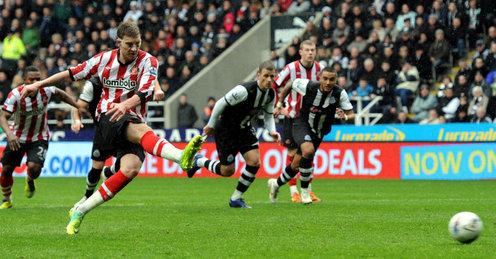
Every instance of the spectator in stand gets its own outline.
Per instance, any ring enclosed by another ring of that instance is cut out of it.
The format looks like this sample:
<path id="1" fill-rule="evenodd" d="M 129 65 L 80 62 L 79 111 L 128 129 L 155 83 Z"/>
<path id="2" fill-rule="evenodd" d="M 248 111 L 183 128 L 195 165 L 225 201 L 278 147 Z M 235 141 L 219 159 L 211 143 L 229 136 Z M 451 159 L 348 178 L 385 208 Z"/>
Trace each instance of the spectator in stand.
<path id="1" fill-rule="evenodd" d="M 470 119 L 468 115 L 468 106 L 467 97 L 461 97 L 460 100 L 460 104 L 456 112 L 456 117 L 451 121 L 453 122 L 457 122 L 461 123 L 470 122 Z"/>
<path id="2" fill-rule="evenodd" d="M 197 114 L 194 107 L 190 104 L 188 102 L 188 98 L 186 94 L 182 94 L 180 97 L 179 102 L 177 117 L 177 126 L 180 128 L 190 128 L 194 127 L 194 125 L 198 118 Z"/>
<path id="3" fill-rule="evenodd" d="M 484 62 L 488 70 L 493 71 L 491 70 L 496 70 L 496 42 L 491 42 L 489 52 L 484 60 Z"/>
<path id="4" fill-rule="evenodd" d="M 451 46 L 452 54 L 454 55 L 454 59 L 456 60 L 460 58 L 465 57 L 467 53 L 466 39 L 467 35 L 466 30 L 462 25 L 462 23 L 461 18 L 457 17 L 455 17 L 452 21 L 451 25 L 448 29 L 447 36 L 447 38 Z M 449 4 L 453 4 L 454 6 L 454 3 Z"/>
<path id="5" fill-rule="evenodd" d="M 359 84 L 352 93 L 352 95 L 356 97 L 363 98 L 370 97 L 373 92 L 374 88 L 368 83 L 367 78 L 364 77 L 359 80 Z M 364 107 L 371 101 L 367 100 L 366 101 L 362 101 L 362 107 Z"/>
<path id="6" fill-rule="evenodd" d="M 408 112 L 408 105 L 409 99 L 416 91 L 419 84 L 419 75 L 418 71 L 416 67 L 411 65 L 409 62 L 405 62 L 402 66 L 402 70 L 398 75 L 398 83 L 396 87 L 396 93 L 400 98 L 403 111 Z"/>
<path id="7" fill-rule="evenodd" d="M 416 67 L 417 67 L 420 76 L 424 81 L 427 80 L 431 79 L 432 71 L 432 64 L 429 58 L 425 53 L 424 47 L 420 45 L 416 45 L 415 50 L 415 54 L 413 58 L 412 59 L 412 65 Z"/>
<path id="8" fill-rule="evenodd" d="M 377 105 L 372 108 L 373 112 L 378 112 L 382 113 L 386 112 L 389 108 L 395 106 L 393 107 L 397 107 L 396 98 L 393 87 L 387 83 L 386 78 L 382 76 L 378 78 L 376 86 L 373 91 L 371 95 L 371 98 L 376 98 L 374 97 L 379 96 L 383 99 L 379 101 Z"/>
<path id="9" fill-rule="evenodd" d="M 449 42 L 445 39 L 444 35 L 444 31 L 438 28 L 435 32 L 435 40 L 431 46 L 429 52 L 429 56 L 431 57 L 431 61 L 433 65 L 436 70 L 436 75 L 439 75 L 441 71 L 439 66 L 449 63 L 450 49 Z"/>
<path id="10" fill-rule="evenodd" d="M 0 102 L 3 103 L 7 97 L 9 93 L 12 89 L 11 86 L 11 82 L 7 74 L 4 70 L 0 70 Z"/>
<path id="11" fill-rule="evenodd" d="M 468 65 L 467 60 L 464 58 L 458 60 L 458 65 L 459 69 L 455 76 L 455 78 L 457 78 L 461 75 L 463 75 L 470 81 L 472 81 L 474 77 L 473 78 L 472 72 L 469 66 Z"/>
<path id="12" fill-rule="evenodd" d="M 17 62 L 22 56 L 26 54 L 26 49 L 24 44 L 20 37 L 19 31 L 15 30 L 10 30 L 7 35 L 3 40 L 2 53 L 2 68 L 10 75 L 8 76 L 13 76 L 17 71 Z"/>
<path id="13" fill-rule="evenodd" d="M 430 109 L 428 113 L 428 118 L 425 119 L 419 122 L 419 124 L 440 124 L 444 123 L 444 119 L 440 118 L 443 116 L 439 116 L 438 111 L 434 108 L 432 109 Z"/>
<path id="14" fill-rule="evenodd" d="M 407 113 L 403 112 L 400 112 L 398 115 L 398 117 L 396 121 L 394 122 L 397 124 L 407 124 L 414 123 L 416 122 L 412 120 L 408 117 Z"/>
<path id="15" fill-rule="evenodd" d="M 373 60 L 371 58 L 367 58 L 363 63 L 364 68 L 362 74 L 361 72 L 361 77 L 366 79 L 371 85 L 376 83 L 378 79 L 379 76 Z"/>
<path id="16" fill-rule="evenodd" d="M 481 32 L 482 31 L 482 27 L 480 22 L 481 18 L 480 16 L 481 14 L 481 9 L 477 7 L 477 1 L 475 0 L 469 0 L 469 8 L 466 12 L 467 15 L 469 19 L 468 23 L 468 27 L 469 43 L 472 48 L 477 38 L 477 34 Z"/>
<path id="17" fill-rule="evenodd" d="M 470 121 L 473 123 L 492 123 L 492 120 L 487 116 L 486 115 L 486 110 L 482 107 L 478 107 L 476 111 L 476 116 Z"/>
<path id="18" fill-rule="evenodd" d="M 468 80 L 466 76 L 464 75 L 459 75 L 454 84 L 455 95 L 459 97 L 464 96 L 469 96 L 470 85 Z"/>
<path id="19" fill-rule="evenodd" d="M 411 111 L 414 115 L 414 116 L 413 120 L 418 122 L 428 118 L 428 114 L 429 110 L 437 107 L 437 99 L 434 95 L 430 93 L 430 88 L 428 84 L 421 84 L 419 94 L 413 102 Z"/>
<path id="20" fill-rule="evenodd" d="M 472 89 L 472 96 L 473 96 L 469 103 L 468 110 L 468 116 L 471 117 L 475 117 L 476 111 L 477 113 L 478 108 L 483 108 L 484 111 L 486 111 L 489 100 L 489 97 L 485 95 L 481 87 L 477 86 Z"/>
<path id="21" fill-rule="evenodd" d="M 454 91 L 453 87 L 446 87 L 444 91 L 444 97 L 441 97 L 438 101 L 438 111 L 443 115 L 446 120 L 447 121 L 451 121 L 455 116 L 455 114 L 460 104 L 460 102 L 459 98 L 454 95 Z"/>
<path id="22" fill-rule="evenodd" d="M 207 101 L 207 105 L 203 108 L 203 111 L 201 117 L 204 126 L 205 125 L 206 125 L 210 119 L 211 114 L 216 102 L 216 99 L 213 97 L 209 97 Z"/>
<path id="23" fill-rule="evenodd" d="M 474 77 L 473 83 L 471 84 L 469 92 L 469 96 L 472 97 L 472 90 L 477 86 L 482 88 L 484 95 L 488 96 L 488 97 L 492 96 L 492 90 L 490 86 L 486 83 L 484 78 L 480 72 L 477 72 Z"/>

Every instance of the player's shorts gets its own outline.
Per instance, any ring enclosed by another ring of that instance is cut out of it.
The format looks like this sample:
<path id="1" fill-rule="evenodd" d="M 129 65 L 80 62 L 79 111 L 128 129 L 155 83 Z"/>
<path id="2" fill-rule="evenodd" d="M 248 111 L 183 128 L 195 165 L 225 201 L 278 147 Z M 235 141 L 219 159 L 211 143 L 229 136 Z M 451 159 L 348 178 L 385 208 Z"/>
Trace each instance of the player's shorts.
<path id="1" fill-rule="evenodd" d="M 129 123 L 142 123 L 140 119 L 132 116 L 129 114 L 125 114 L 118 122 L 110 122 L 110 116 L 105 114 L 101 114 L 99 121 L 95 129 L 95 134 L 93 140 L 92 154 L 91 159 L 97 161 L 104 161 L 112 156 L 121 157 L 127 154 L 133 154 L 139 157 L 139 159 L 143 162 L 145 158 L 145 153 L 141 145 L 133 143 L 127 140 L 125 130 Z"/>
<path id="2" fill-rule="evenodd" d="M 322 138 L 320 138 L 311 130 L 309 125 L 306 123 L 295 121 L 293 128 L 293 136 L 296 143 L 298 147 L 299 147 L 305 142 L 311 142 L 316 150 L 317 150 L 319 146 L 322 141 Z M 301 154 L 301 152 L 300 147 L 297 152 Z"/>
<path id="3" fill-rule="evenodd" d="M 33 141 L 35 142 L 25 143 L 20 143 L 20 149 L 16 151 L 10 149 L 10 146 L 8 145 L 5 147 L 1 161 L 3 165 L 8 165 L 16 167 L 20 166 L 22 159 L 25 153 L 27 156 L 27 162 L 30 162 L 41 165 L 43 166 L 48 148 L 48 141 L 44 140 Z"/>
<path id="4" fill-rule="evenodd" d="M 242 154 L 254 149 L 258 149 L 258 140 L 252 127 L 246 128 L 245 129 L 233 128 L 216 127 L 215 132 L 215 141 L 219 159 L 222 165 L 229 165 L 235 162 L 235 158 L 238 152 Z"/>
<path id="5" fill-rule="evenodd" d="M 283 121 L 283 134 L 282 138 L 283 142 L 282 142 L 286 148 L 290 148 L 294 149 L 298 147 L 293 137 L 293 127 L 294 119 L 292 118 L 285 117 Z"/>

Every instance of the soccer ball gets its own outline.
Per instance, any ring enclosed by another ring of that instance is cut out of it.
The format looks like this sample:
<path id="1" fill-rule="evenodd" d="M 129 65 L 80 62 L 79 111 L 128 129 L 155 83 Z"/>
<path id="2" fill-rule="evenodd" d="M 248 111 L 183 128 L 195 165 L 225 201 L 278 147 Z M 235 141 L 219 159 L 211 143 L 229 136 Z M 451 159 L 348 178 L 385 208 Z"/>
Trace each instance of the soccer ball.
<path id="1" fill-rule="evenodd" d="M 454 239 L 462 243 L 467 244 L 472 242 L 476 240 L 480 234 L 483 228 L 483 224 L 479 216 L 474 213 L 470 212 L 461 212 L 454 215 L 451 219 L 449 223 L 449 231 Z"/>

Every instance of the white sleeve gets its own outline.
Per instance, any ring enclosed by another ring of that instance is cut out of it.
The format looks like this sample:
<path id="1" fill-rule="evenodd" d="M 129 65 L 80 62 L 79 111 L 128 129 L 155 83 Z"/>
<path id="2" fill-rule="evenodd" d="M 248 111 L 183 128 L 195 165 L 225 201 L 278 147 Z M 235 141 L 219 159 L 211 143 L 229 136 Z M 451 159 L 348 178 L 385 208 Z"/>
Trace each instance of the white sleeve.
<path id="1" fill-rule="evenodd" d="M 247 90 L 244 86 L 240 85 L 238 85 L 235 87 L 230 91 L 223 97 L 227 103 L 228 105 L 232 106 L 237 104 L 247 99 L 248 95 L 248 91 Z"/>
<path id="2" fill-rule="evenodd" d="M 270 132 L 268 133 L 274 132 L 276 131 L 274 118 L 273 113 L 274 108 L 275 96 L 269 103 L 265 105 L 263 110 L 264 112 L 264 120 L 265 128 Z"/>
<path id="3" fill-rule="evenodd" d="M 83 90 L 78 98 L 88 103 L 90 103 L 93 99 L 94 98 L 93 85 L 91 82 L 92 81 L 87 80 L 84 85 Z"/>
<path id="4" fill-rule="evenodd" d="M 302 95 L 305 95 L 306 93 L 307 86 L 310 81 L 307 79 L 295 79 L 292 84 L 292 90 L 297 92 Z"/>
<path id="5" fill-rule="evenodd" d="M 345 90 L 342 90 L 340 96 L 340 108 L 346 111 L 354 109 L 349 99 L 348 95 Z"/>
<path id="6" fill-rule="evenodd" d="M 216 102 L 211 115 L 209 121 L 207 125 L 209 127 L 214 128 L 220 116 L 224 110 L 228 105 L 230 106 L 235 105 L 247 99 L 248 93 L 245 87 L 238 85 L 230 91 L 222 98 L 220 99 Z"/>

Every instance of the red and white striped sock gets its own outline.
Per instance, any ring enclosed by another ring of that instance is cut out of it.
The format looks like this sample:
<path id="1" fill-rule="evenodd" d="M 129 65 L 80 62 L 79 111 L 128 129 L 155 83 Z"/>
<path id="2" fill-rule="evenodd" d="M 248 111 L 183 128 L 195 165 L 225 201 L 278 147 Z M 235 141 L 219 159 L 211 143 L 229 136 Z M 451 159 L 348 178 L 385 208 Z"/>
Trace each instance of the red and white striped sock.
<path id="1" fill-rule="evenodd" d="M 174 146 L 166 140 L 159 137 L 152 131 L 147 131 L 142 137 L 140 141 L 141 145 L 147 153 L 157 156 L 179 163 L 181 159 L 182 155 L 182 151 Z"/>
<path id="2" fill-rule="evenodd" d="M 84 214 L 103 203 L 111 199 L 132 180 L 126 176 L 120 171 L 109 178 L 99 187 L 98 192 L 93 193 L 85 202 L 78 207 L 78 211 L 82 212 Z"/>
<path id="3" fill-rule="evenodd" d="M 12 175 L 8 175 L 2 174 L 0 177 L 0 184 L 4 198 L 3 200 L 10 200 L 11 193 L 12 193 L 11 189 L 13 184 L 13 179 Z"/>

